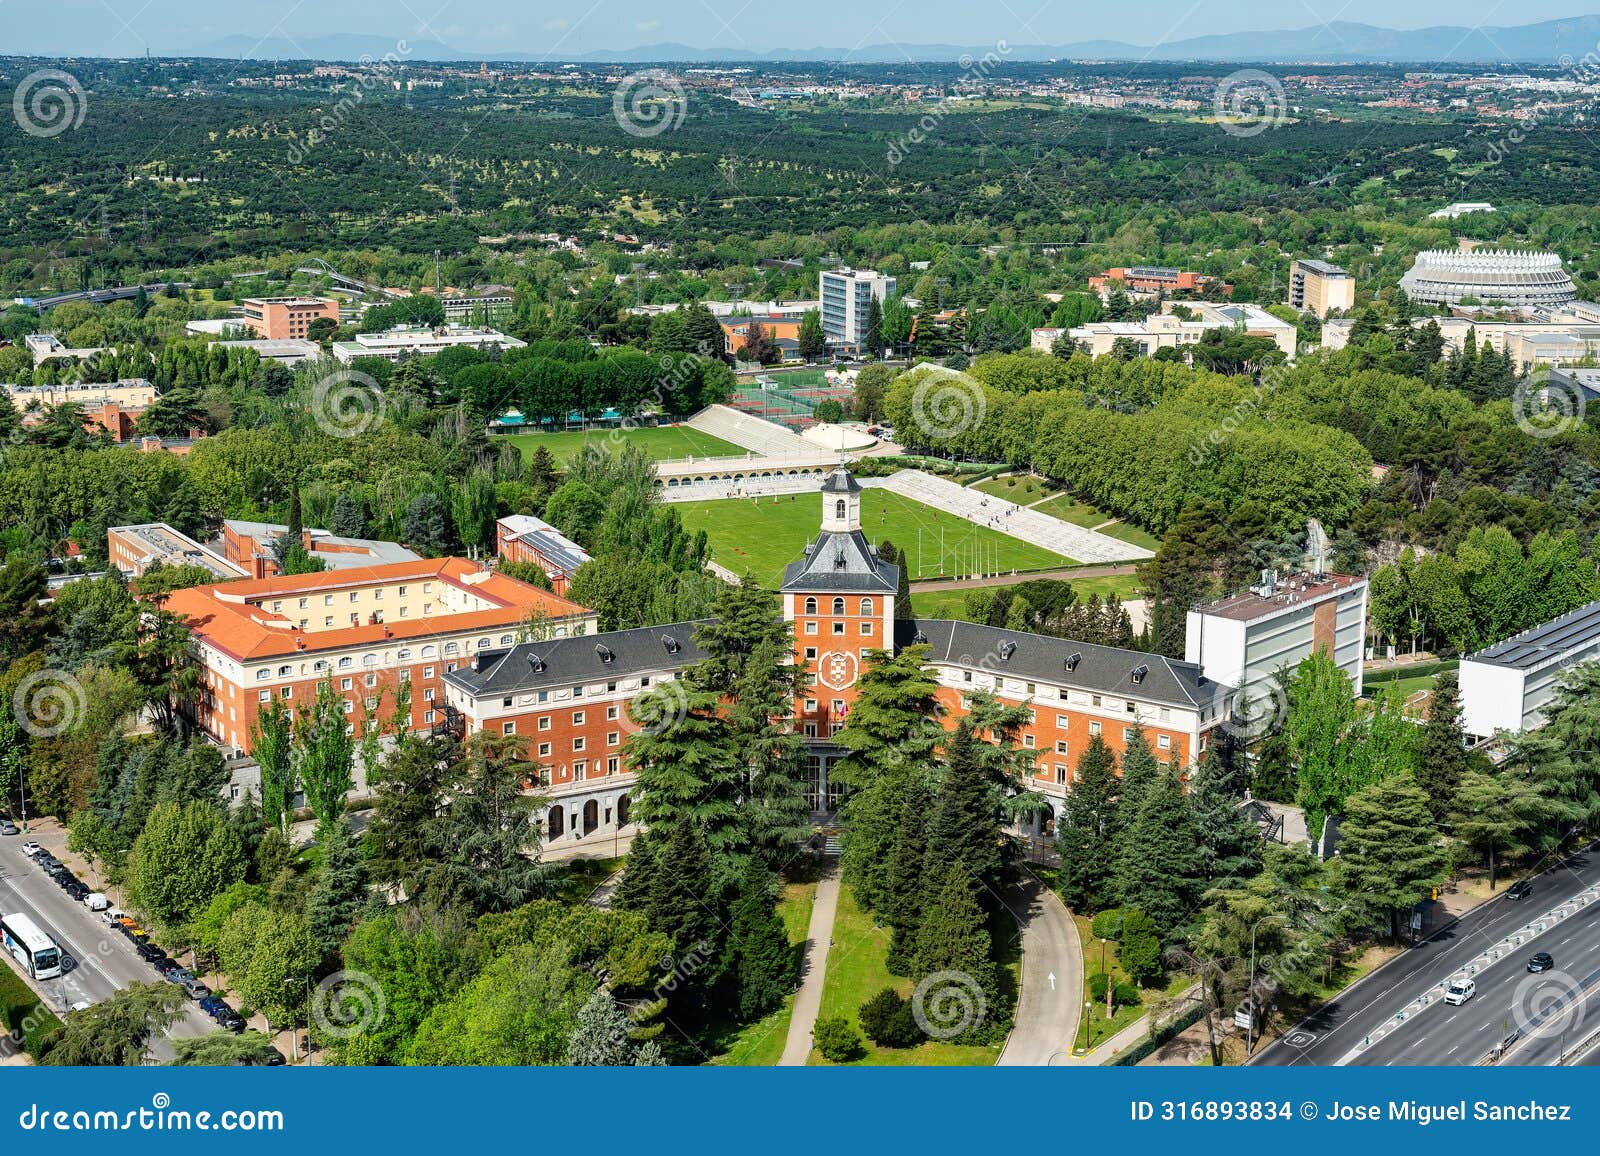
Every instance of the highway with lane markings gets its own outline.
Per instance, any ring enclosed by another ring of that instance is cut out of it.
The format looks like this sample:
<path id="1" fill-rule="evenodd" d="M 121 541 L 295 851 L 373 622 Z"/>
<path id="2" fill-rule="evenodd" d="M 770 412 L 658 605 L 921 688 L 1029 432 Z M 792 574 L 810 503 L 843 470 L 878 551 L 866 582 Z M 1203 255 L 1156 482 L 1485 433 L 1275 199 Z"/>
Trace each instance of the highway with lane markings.
<path id="1" fill-rule="evenodd" d="M 1388 1065 L 1471 1065 L 1483 1062 L 1514 1031 L 1522 1037 L 1505 1055 L 1504 1063 L 1555 1064 L 1565 1038 L 1575 1042 L 1600 1025 L 1600 989 L 1581 995 L 1600 980 L 1600 893 L 1587 890 L 1600 882 L 1600 856 L 1592 847 L 1534 878 L 1532 894 L 1523 900 L 1492 899 L 1343 992 L 1259 1054 L 1252 1063 L 1277 1066 Z M 1438 996 L 1439 985 L 1476 962 L 1476 996 L 1461 1006 L 1447 1005 Z M 1566 904 L 1564 917 L 1544 919 L 1548 928 L 1507 949 L 1500 959 L 1484 962 L 1480 955 Z M 1527 958 L 1542 950 L 1554 958 L 1554 970 L 1536 974 L 1526 971 Z"/>

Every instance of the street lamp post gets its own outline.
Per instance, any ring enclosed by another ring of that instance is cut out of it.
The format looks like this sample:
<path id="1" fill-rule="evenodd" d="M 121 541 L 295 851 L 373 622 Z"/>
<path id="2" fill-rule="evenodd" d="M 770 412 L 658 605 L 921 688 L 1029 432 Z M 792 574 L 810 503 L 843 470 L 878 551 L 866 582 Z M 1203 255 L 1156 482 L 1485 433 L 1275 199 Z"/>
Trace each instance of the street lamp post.
<path id="1" fill-rule="evenodd" d="M 1247 995 L 1249 1002 L 1249 1024 L 1247 1028 L 1247 1057 L 1253 1054 L 1254 1034 L 1254 1024 L 1256 1016 L 1255 997 L 1256 949 L 1256 931 L 1262 923 L 1275 919 L 1288 919 L 1287 915 L 1280 913 L 1269 913 L 1256 920 L 1251 929 L 1251 958 L 1249 984 Z"/>

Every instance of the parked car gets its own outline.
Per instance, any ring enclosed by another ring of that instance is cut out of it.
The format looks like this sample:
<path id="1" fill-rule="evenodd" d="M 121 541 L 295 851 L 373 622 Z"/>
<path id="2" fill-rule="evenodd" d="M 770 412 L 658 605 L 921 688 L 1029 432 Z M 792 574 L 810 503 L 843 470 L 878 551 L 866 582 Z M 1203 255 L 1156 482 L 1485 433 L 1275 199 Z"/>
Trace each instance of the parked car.
<path id="1" fill-rule="evenodd" d="M 142 959 L 154 965 L 167 960 L 165 953 L 161 947 L 147 941 L 135 943 L 135 949 Z"/>
<path id="2" fill-rule="evenodd" d="M 154 968 L 163 978 L 170 979 L 176 974 L 184 970 L 175 962 L 164 955 L 153 961 Z"/>
<path id="3" fill-rule="evenodd" d="M 1457 978 L 1451 980 L 1447 986 L 1444 997 L 1445 1003 L 1459 1006 L 1471 999 L 1476 993 L 1474 980 Z"/>
<path id="4" fill-rule="evenodd" d="M 1535 973 L 1554 969 L 1554 962 L 1550 953 L 1541 951 L 1531 956 L 1526 965 L 1527 971 Z"/>
<path id="5" fill-rule="evenodd" d="M 0 836 L 14 836 L 20 834 L 20 828 L 7 819 L 0 819 Z"/>
<path id="6" fill-rule="evenodd" d="M 189 976 L 188 979 L 179 981 L 179 985 L 187 995 L 196 1000 L 202 1000 L 212 995 L 210 989 L 193 976 Z"/>
<path id="7" fill-rule="evenodd" d="M 83 903 L 92 911 L 103 911 L 109 907 L 109 899 L 101 892 L 90 892 L 83 897 Z"/>
<path id="8" fill-rule="evenodd" d="M 36 857 L 43 853 L 43 846 L 36 841 L 30 841 L 23 844 L 22 849 L 24 854 L 30 857 Z"/>
<path id="9" fill-rule="evenodd" d="M 227 1013 L 217 1016 L 217 1021 L 222 1028 L 235 1034 L 241 1034 L 246 1028 L 246 1020 L 236 1012 L 230 1009 Z"/>
<path id="10" fill-rule="evenodd" d="M 1520 900 L 1531 894 L 1533 887 L 1532 881 L 1527 879 L 1517 882 L 1507 890 L 1505 897 L 1510 900 Z"/>
<path id="11" fill-rule="evenodd" d="M 268 1054 L 264 1066 L 286 1066 L 286 1058 L 279 1052 L 275 1050 Z"/>
<path id="12" fill-rule="evenodd" d="M 120 925 L 121 920 L 127 918 L 126 913 L 119 908 L 115 907 L 111 907 L 101 915 L 102 921 L 109 927 L 115 927 Z"/>
<path id="13" fill-rule="evenodd" d="M 80 902 L 86 899 L 90 893 L 89 887 L 75 878 L 63 883 L 63 889 L 72 899 Z"/>
<path id="14" fill-rule="evenodd" d="M 231 1010 L 225 1002 L 216 996 L 207 996 L 198 1001 L 199 1008 L 209 1016 L 215 1019 L 225 1011 Z"/>

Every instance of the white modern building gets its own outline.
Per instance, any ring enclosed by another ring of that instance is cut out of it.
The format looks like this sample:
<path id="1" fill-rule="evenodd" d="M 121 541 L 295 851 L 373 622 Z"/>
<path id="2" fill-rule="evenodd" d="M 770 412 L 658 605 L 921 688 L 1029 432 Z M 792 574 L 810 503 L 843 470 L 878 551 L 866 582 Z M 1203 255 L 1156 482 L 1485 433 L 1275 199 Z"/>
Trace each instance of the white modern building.
<path id="1" fill-rule="evenodd" d="M 1454 202 L 1429 214 L 1430 219 L 1454 219 L 1461 216 L 1476 213 L 1492 213 L 1496 211 L 1493 205 L 1488 202 Z"/>
<path id="2" fill-rule="evenodd" d="M 1096 322 L 1067 330 L 1068 336 L 1094 357 L 1112 353 L 1119 339 L 1131 340 L 1138 354 L 1148 356 L 1163 347 L 1185 351 L 1199 343 L 1206 332 L 1219 329 L 1241 331 L 1249 335 L 1270 338 L 1287 359 L 1293 359 L 1297 349 L 1297 327 L 1254 304 L 1215 304 L 1207 302 L 1165 302 L 1163 311 L 1136 322 Z M 1032 347 L 1048 352 L 1062 332 L 1058 327 L 1033 330 Z M 1183 309 L 1188 317 L 1177 314 L 1175 309 Z"/>
<path id="3" fill-rule="evenodd" d="M 359 358 L 379 357 L 398 362 L 404 357 L 428 356 L 458 346 L 510 349 L 522 348 L 527 343 L 490 328 L 471 328 L 447 326 L 436 329 L 419 326 L 398 328 L 384 332 L 357 334 L 353 340 L 334 342 L 332 348 L 335 357 L 342 362 L 349 363 Z"/>
<path id="4" fill-rule="evenodd" d="M 1236 688 L 1231 704 L 1236 715 L 1263 721 L 1279 707 L 1275 677 L 1281 669 L 1293 670 L 1302 660 L 1319 651 L 1327 653 L 1350 678 L 1357 696 L 1363 689 L 1362 667 L 1368 588 L 1366 578 L 1301 572 L 1284 578 L 1268 571 L 1251 590 L 1189 611 L 1186 621 L 1185 661 L 1198 664 L 1207 680 Z"/>
<path id="5" fill-rule="evenodd" d="M 1558 308 L 1577 300 L 1577 291 L 1558 254 L 1533 251 L 1505 251 L 1478 249 L 1470 251 L 1434 250 L 1419 252 L 1411 269 L 1401 279 L 1400 286 L 1412 301 L 1451 306 L 1465 300 L 1502 303 L 1508 306 Z"/>
<path id="6" fill-rule="evenodd" d="M 857 348 L 862 344 L 871 300 L 877 299 L 880 304 L 896 292 L 896 278 L 869 270 L 840 269 L 821 272 L 820 277 L 820 310 L 824 333 L 829 344 Z"/>
<path id="7" fill-rule="evenodd" d="M 1459 670 L 1463 731 L 1470 736 L 1487 739 L 1502 731 L 1515 732 L 1535 729 L 1546 722 L 1541 709 L 1552 699 L 1565 672 L 1577 663 L 1600 659 L 1600 601 L 1593 602 L 1463 658 Z"/>

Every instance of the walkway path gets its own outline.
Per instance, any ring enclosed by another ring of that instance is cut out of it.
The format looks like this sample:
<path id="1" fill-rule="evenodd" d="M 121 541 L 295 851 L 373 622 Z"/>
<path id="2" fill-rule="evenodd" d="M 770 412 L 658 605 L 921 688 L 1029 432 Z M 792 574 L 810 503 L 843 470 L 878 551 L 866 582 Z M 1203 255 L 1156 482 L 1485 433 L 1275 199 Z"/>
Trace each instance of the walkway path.
<path id="1" fill-rule="evenodd" d="M 1056 894 L 1037 879 L 1029 875 L 1006 892 L 1005 902 L 1022 927 L 1022 980 L 1015 1025 L 997 1062 L 1002 1066 L 1040 1066 L 1059 1062 L 1070 1053 L 1078 1027 L 1084 970 L 1080 940 L 1073 920 Z"/>
<path id="2" fill-rule="evenodd" d="M 840 892 L 840 873 L 837 859 L 825 860 L 814 901 L 808 931 L 800 986 L 796 994 L 787 1040 L 779 1066 L 805 1066 L 813 1046 L 813 1029 L 819 1014 L 826 966 Z"/>

